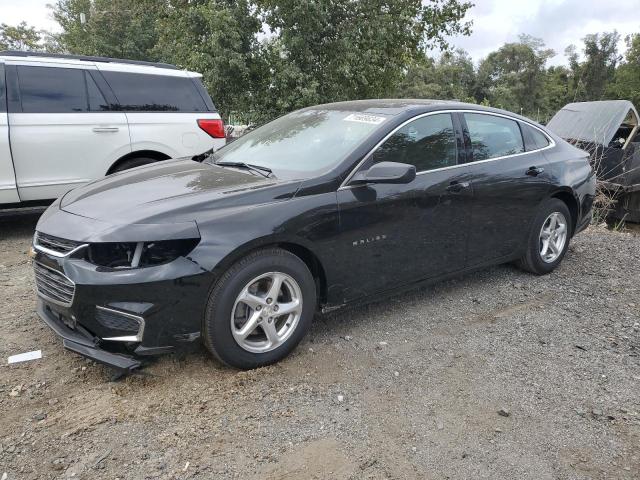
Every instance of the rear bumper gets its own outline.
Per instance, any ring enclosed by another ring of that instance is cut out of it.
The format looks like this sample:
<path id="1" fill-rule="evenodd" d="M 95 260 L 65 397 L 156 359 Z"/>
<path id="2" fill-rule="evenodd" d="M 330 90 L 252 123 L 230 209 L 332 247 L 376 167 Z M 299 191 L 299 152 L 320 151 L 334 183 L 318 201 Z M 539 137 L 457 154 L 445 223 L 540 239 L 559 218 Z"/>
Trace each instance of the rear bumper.
<path id="1" fill-rule="evenodd" d="M 578 201 L 579 211 L 579 215 L 575 227 L 574 235 L 586 229 L 590 224 L 593 218 L 593 207 L 596 191 L 596 175 L 592 172 L 588 179 L 583 184 L 576 188 L 576 200 Z"/>
<path id="2" fill-rule="evenodd" d="M 591 210 L 591 208 L 587 213 L 587 214 L 583 216 L 581 220 L 576 226 L 576 230 L 573 235 L 575 235 L 581 232 L 587 228 L 591 223 L 593 214 Z"/>
<path id="3" fill-rule="evenodd" d="M 47 304 L 42 299 L 38 299 L 37 313 L 47 326 L 49 326 L 58 336 L 62 338 L 64 348 L 68 350 L 122 372 L 127 373 L 139 368 L 143 363 L 134 357 L 122 354 L 105 351 L 99 347 L 99 339 L 83 329 L 71 329 L 62 321 L 60 316 Z"/>

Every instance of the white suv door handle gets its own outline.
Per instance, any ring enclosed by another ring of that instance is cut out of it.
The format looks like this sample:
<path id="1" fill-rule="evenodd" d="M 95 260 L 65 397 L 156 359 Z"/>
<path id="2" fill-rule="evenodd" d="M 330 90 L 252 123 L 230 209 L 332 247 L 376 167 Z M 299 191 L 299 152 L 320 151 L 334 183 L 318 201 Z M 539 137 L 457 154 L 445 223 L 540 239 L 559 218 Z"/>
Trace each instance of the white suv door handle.
<path id="1" fill-rule="evenodd" d="M 113 132 L 117 132 L 119 131 L 119 127 L 95 127 L 91 129 L 93 130 L 91 131 L 98 133 L 102 133 L 107 132 L 105 133 Z"/>

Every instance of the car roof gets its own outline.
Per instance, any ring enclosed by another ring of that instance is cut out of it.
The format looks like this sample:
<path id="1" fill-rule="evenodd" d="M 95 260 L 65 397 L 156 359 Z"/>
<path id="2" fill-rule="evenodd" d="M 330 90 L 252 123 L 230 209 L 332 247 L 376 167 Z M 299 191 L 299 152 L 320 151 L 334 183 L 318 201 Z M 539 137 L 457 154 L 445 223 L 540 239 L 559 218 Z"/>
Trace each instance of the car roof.
<path id="1" fill-rule="evenodd" d="M 201 77 L 201 74 L 179 69 L 174 65 L 157 62 L 152 62 L 106 57 L 63 54 L 53 54 L 41 52 L 7 51 L 0 51 L 0 62 L 3 62 L 35 64 L 45 66 L 52 66 L 73 65 L 77 67 L 84 66 L 93 66 L 101 70 L 115 71 L 137 73 L 150 73 L 171 76 L 182 76 Z"/>
<path id="2" fill-rule="evenodd" d="M 360 100 L 337 102 L 307 107 L 307 109 L 316 109 L 320 108 L 328 110 L 340 110 L 367 113 L 375 113 L 393 116 L 408 112 L 425 112 L 443 110 L 476 110 L 479 112 L 494 113 L 502 115 L 506 115 L 535 125 L 540 126 L 537 122 L 512 112 L 485 106 L 452 100 L 428 99 L 368 99 L 366 100 Z"/>

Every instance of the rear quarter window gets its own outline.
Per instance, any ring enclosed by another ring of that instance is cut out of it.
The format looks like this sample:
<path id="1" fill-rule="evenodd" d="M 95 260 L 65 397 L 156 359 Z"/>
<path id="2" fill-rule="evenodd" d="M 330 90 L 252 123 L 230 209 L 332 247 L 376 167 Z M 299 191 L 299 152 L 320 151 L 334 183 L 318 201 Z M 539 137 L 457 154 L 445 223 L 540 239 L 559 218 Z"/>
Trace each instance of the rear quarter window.
<path id="1" fill-rule="evenodd" d="M 187 77 L 167 76 L 152 74 L 143 74 L 122 72 L 102 71 L 103 76 L 113 91 L 118 100 L 121 110 L 128 111 L 159 112 L 199 112 L 210 111 L 191 78 Z"/>
<path id="2" fill-rule="evenodd" d="M 201 79 L 192 77 L 191 79 L 199 93 L 203 99 L 209 111 L 213 112 L 217 111 L 215 106 L 208 92 L 204 86 Z"/>
<path id="3" fill-rule="evenodd" d="M 548 146 L 550 142 L 547 136 L 539 130 L 525 123 L 519 123 L 524 137 L 526 151 L 532 151 L 544 148 Z"/>

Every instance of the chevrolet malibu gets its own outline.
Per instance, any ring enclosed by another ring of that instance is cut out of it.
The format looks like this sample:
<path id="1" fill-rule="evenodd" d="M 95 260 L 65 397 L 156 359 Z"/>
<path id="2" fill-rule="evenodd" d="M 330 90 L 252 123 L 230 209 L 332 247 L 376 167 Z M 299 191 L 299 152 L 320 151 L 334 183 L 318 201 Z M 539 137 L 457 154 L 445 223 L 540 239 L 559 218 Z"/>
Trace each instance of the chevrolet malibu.
<path id="1" fill-rule="evenodd" d="M 40 316 L 62 339 L 65 348 L 126 373 L 141 366 L 145 356 L 171 352 L 200 341 L 223 363 L 246 370 L 279 361 L 293 350 L 308 330 L 315 314 L 487 266 L 511 261 L 537 275 L 550 273 L 561 263 L 572 237 L 589 225 L 596 181 L 586 154 L 534 122 L 509 112 L 461 103 L 419 100 L 368 100 L 314 106 L 290 113 L 251 132 L 199 162 L 186 158 L 120 172 L 69 192 L 49 207 L 37 224 L 32 251 Z"/>

